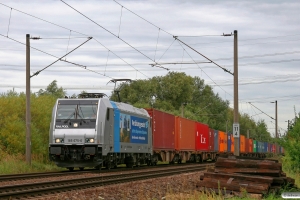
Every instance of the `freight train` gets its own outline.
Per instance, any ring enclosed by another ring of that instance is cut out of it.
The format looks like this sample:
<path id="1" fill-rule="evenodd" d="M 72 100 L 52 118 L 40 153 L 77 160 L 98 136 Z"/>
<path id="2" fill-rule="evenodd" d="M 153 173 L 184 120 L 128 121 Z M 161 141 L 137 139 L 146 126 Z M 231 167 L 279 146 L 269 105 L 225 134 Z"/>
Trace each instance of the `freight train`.
<path id="1" fill-rule="evenodd" d="M 123 163 L 130 168 L 144 164 L 151 165 L 156 165 L 158 161 L 164 161 L 172 163 L 191 162 L 201 162 L 209 159 L 214 160 L 221 154 L 232 154 L 234 150 L 234 139 L 231 134 L 212 129 L 208 125 L 154 109 L 141 109 L 125 103 L 113 102 L 106 98 L 80 98 L 72 99 L 66 98 L 57 100 L 53 108 L 49 134 L 49 157 L 57 166 L 67 168 L 72 171 L 75 168 L 82 170 L 86 167 L 91 167 L 100 168 L 105 167 L 109 169 Z M 275 145 L 262 142 L 246 138 L 241 134 L 240 143 L 240 150 L 242 155 L 247 156 L 251 156 L 264 157 L 266 152 L 275 152 Z M 99 97 L 96 95 L 90 95 L 87 97 Z"/>

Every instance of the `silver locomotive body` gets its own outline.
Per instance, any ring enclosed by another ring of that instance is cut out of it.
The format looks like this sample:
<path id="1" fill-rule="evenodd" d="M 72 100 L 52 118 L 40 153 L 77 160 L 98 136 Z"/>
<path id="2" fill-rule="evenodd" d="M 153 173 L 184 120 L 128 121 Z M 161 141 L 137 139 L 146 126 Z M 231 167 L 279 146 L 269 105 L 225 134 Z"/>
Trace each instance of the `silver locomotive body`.
<path id="1" fill-rule="evenodd" d="M 115 167 L 119 164 L 126 164 L 127 167 L 132 167 L 133 165 L 148 164 L 154 164 L 151 158 L 152 152 L 152 136 L 150 118 L 146 110 L 136 108 L 128 104 L 112 102 L 104 98 L 98 99 L 91 98 L 87 99 L 58 99 L 53 109 L 52 120 L 50 125 L 49 144 L 49 155 L 51 160 L 55 162 L 57 166 L 69 168 L 71 171 L 76 167 L 82 169 L 85 167 L 100 167 L 105 166 L 108 168 Z"/>

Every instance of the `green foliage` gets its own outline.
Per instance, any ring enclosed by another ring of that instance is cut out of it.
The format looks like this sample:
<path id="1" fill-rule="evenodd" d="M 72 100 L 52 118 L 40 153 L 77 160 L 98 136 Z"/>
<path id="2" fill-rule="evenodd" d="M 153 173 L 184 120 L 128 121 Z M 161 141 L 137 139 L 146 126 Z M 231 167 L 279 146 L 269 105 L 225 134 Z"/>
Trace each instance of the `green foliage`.
<path id="1" fill-rule="evenodd" d="M 290 170 L 294 171 L 292 172 L 300 173 L 300 142 L 299 144 L 300 138 L 300 112 L 297 117 L 296 115 L 293 123 L 292 123 L 288 132 L 282 139 L 278 140 L 279 144 L 283 146 L 285 150 L 285 161 L 289 163 L 290 163 Z"/>
<path id="2" fill-rule="evenodd" d="M 26 97 L 24 93 L 17 93 L 13 90 L 0 94 L 0 151 L 3 151 L 0 155 L 5 154 L 12 155 L 25 154 L 26 134 Z M 31 94 L 30 100 L 32 105 L 30 106 L 31 112 L 31 147 L 33 155 L 40 155 L 43 159 L 42 161 L 47 162 L 48 158 L 48 149 L 49 127 L 50 124 L 53 106 L 58 96 L 62 95 L 63 88 L 57 89 L 56 81 L 53 81 L 47 88 L 44 93 L 36 94 Z"/>
<path id="3" fill-rule="evenodd" d="M 137 107 L 144 108 L 154 107 L 154 108 L 171 113 L 175 115 L 181 116 L 182 112 L 186 118 L 204 123 L 215 129 L 226 131 L 227 130 L 232 132 L 233 116 L 233 110 L 229 108 L 229 102 L 221 99 L 219 95 L 214 93 L 212 87 L 205 85 L 203 80 L 198 77 L 194 77 L 188 76 L 184 73 L 174 72 L 170 72 L 165 76 L 157 76 L 147 80 L 139 80 L 129 83 L 121 84 L 117 89 L 120 93 L 121 101 L 131 104 Z M 261 133 L 265 136 L 262 138 L 268 140 L 269 136 L 266 125 L 263 121 L 257 124 L 247 115 L 240 115 L 240 120 L 241 134 L 246 135 L 248 129 L 255 130 L 254 132 Z M 118 100 L 117 94 L 112 92 L 111 100 L 116 101 Z"/>
<path id="4" fill-rule="evenodd" d="M 57 98 L 61 98 L 65 97 L 66 93 L 62 87 L 59 88 L 57 84 L 57 81 L 55 80 L 53 81 L 49 84 L 45 90 L 41 89 L 37 92 L 38 96 L 46 95 L 50 95 L 55 97 Z"/>

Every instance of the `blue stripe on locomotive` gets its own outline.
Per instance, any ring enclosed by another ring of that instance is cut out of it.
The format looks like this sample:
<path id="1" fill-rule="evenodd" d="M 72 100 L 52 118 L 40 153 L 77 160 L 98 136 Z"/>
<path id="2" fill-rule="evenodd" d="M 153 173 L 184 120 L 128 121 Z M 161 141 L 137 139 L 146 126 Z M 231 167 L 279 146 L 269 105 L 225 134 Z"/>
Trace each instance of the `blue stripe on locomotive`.
<path id="1" fill-rule="evenodd" d="M 114 109 L 114 152 L 120 152 L 120 134 L 119 136 L 120 132 L 120 112 L 116 104 L 115 103 L 115 102 L 110 101 L 112 106 Z"/>

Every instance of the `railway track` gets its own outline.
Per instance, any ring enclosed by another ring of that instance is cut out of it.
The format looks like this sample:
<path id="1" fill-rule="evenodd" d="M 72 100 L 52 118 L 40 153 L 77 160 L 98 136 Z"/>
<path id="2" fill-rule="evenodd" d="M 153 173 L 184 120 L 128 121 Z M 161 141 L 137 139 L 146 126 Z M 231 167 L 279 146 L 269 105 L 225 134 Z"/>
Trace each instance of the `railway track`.
<path id="1" fill-rule="evenodd" d="M 43 178 L 57 176 L 61 176 L 76 175 L 85 173 L 89 173 L 92 171 L 72 171 L 74 172 L 67 171 L 64 171 L 60 172 L 55 172 L 37 173 L 31 173 L 21 174 L 17 174 L 1 175 L 0 178 L 0 182 L 9 181 L 23 180 L 37 178 Z"/>
<path id="2" fill-rule="evenodd" d="M 212 166 L 213 164 L 200 164 L 196 165 L 186 165 L 182 167 L 178 167 L 172 168 L 173 167 L 164 168 L 148 171 L 138 172 L 134 171 L 131 173 L 110 175 L 104 176 L 100 173 L 99 176 L 81 178 L 77 178 L 68 180 L 64 180 L 45 182 L 32 183 L 28 184 L 16 185 L 12 185 L 4 186 L 0 187 L 0 199 L 17 199 L 24 198 L 40 197 L 44 195 L 52 195 L 56 193 L 69 191 L 76 189 L 87 189 L 87 188 L 103 186 L 113 184 L 118 184 L 120 183 L 134 181 L 166 176 L 174 175 L 184 173 L 193 172 L 206 169 L 208 166 Z"/>
<path id="3" fill-rule="evenodd" d="M 16 174 L 0 175 L 0 182 L 13 181 L 23 180 L 34 179 L 38 178 L 39 179 L 50 177 L 69 176 L 79 175 L 87 173 L 99 173 L 99 170 L 95 169 L 87 169 L 83 171 L 69 171 L 69 170 L 58 172 L 54 172 L 36 173 L 32 173 Z M 112 170 L 102 169 L 100 173 L 120 172 L 133 170 L 129 168 L 125 168 L 120 167 L 122 168 L 110 169 Z M 160 164 L 162 165 L 152 166 L 151 167 L 144 165 L 146 166 L 142 166 L 135 168 L 134 169 L 137 170 L 141 170 L 149 168 L 150 169 L 156 168 L 169 167 L 173 165 L 165 164 Z M 190 163 L 186 165 L 192 165 L 194 164 Z"/>

